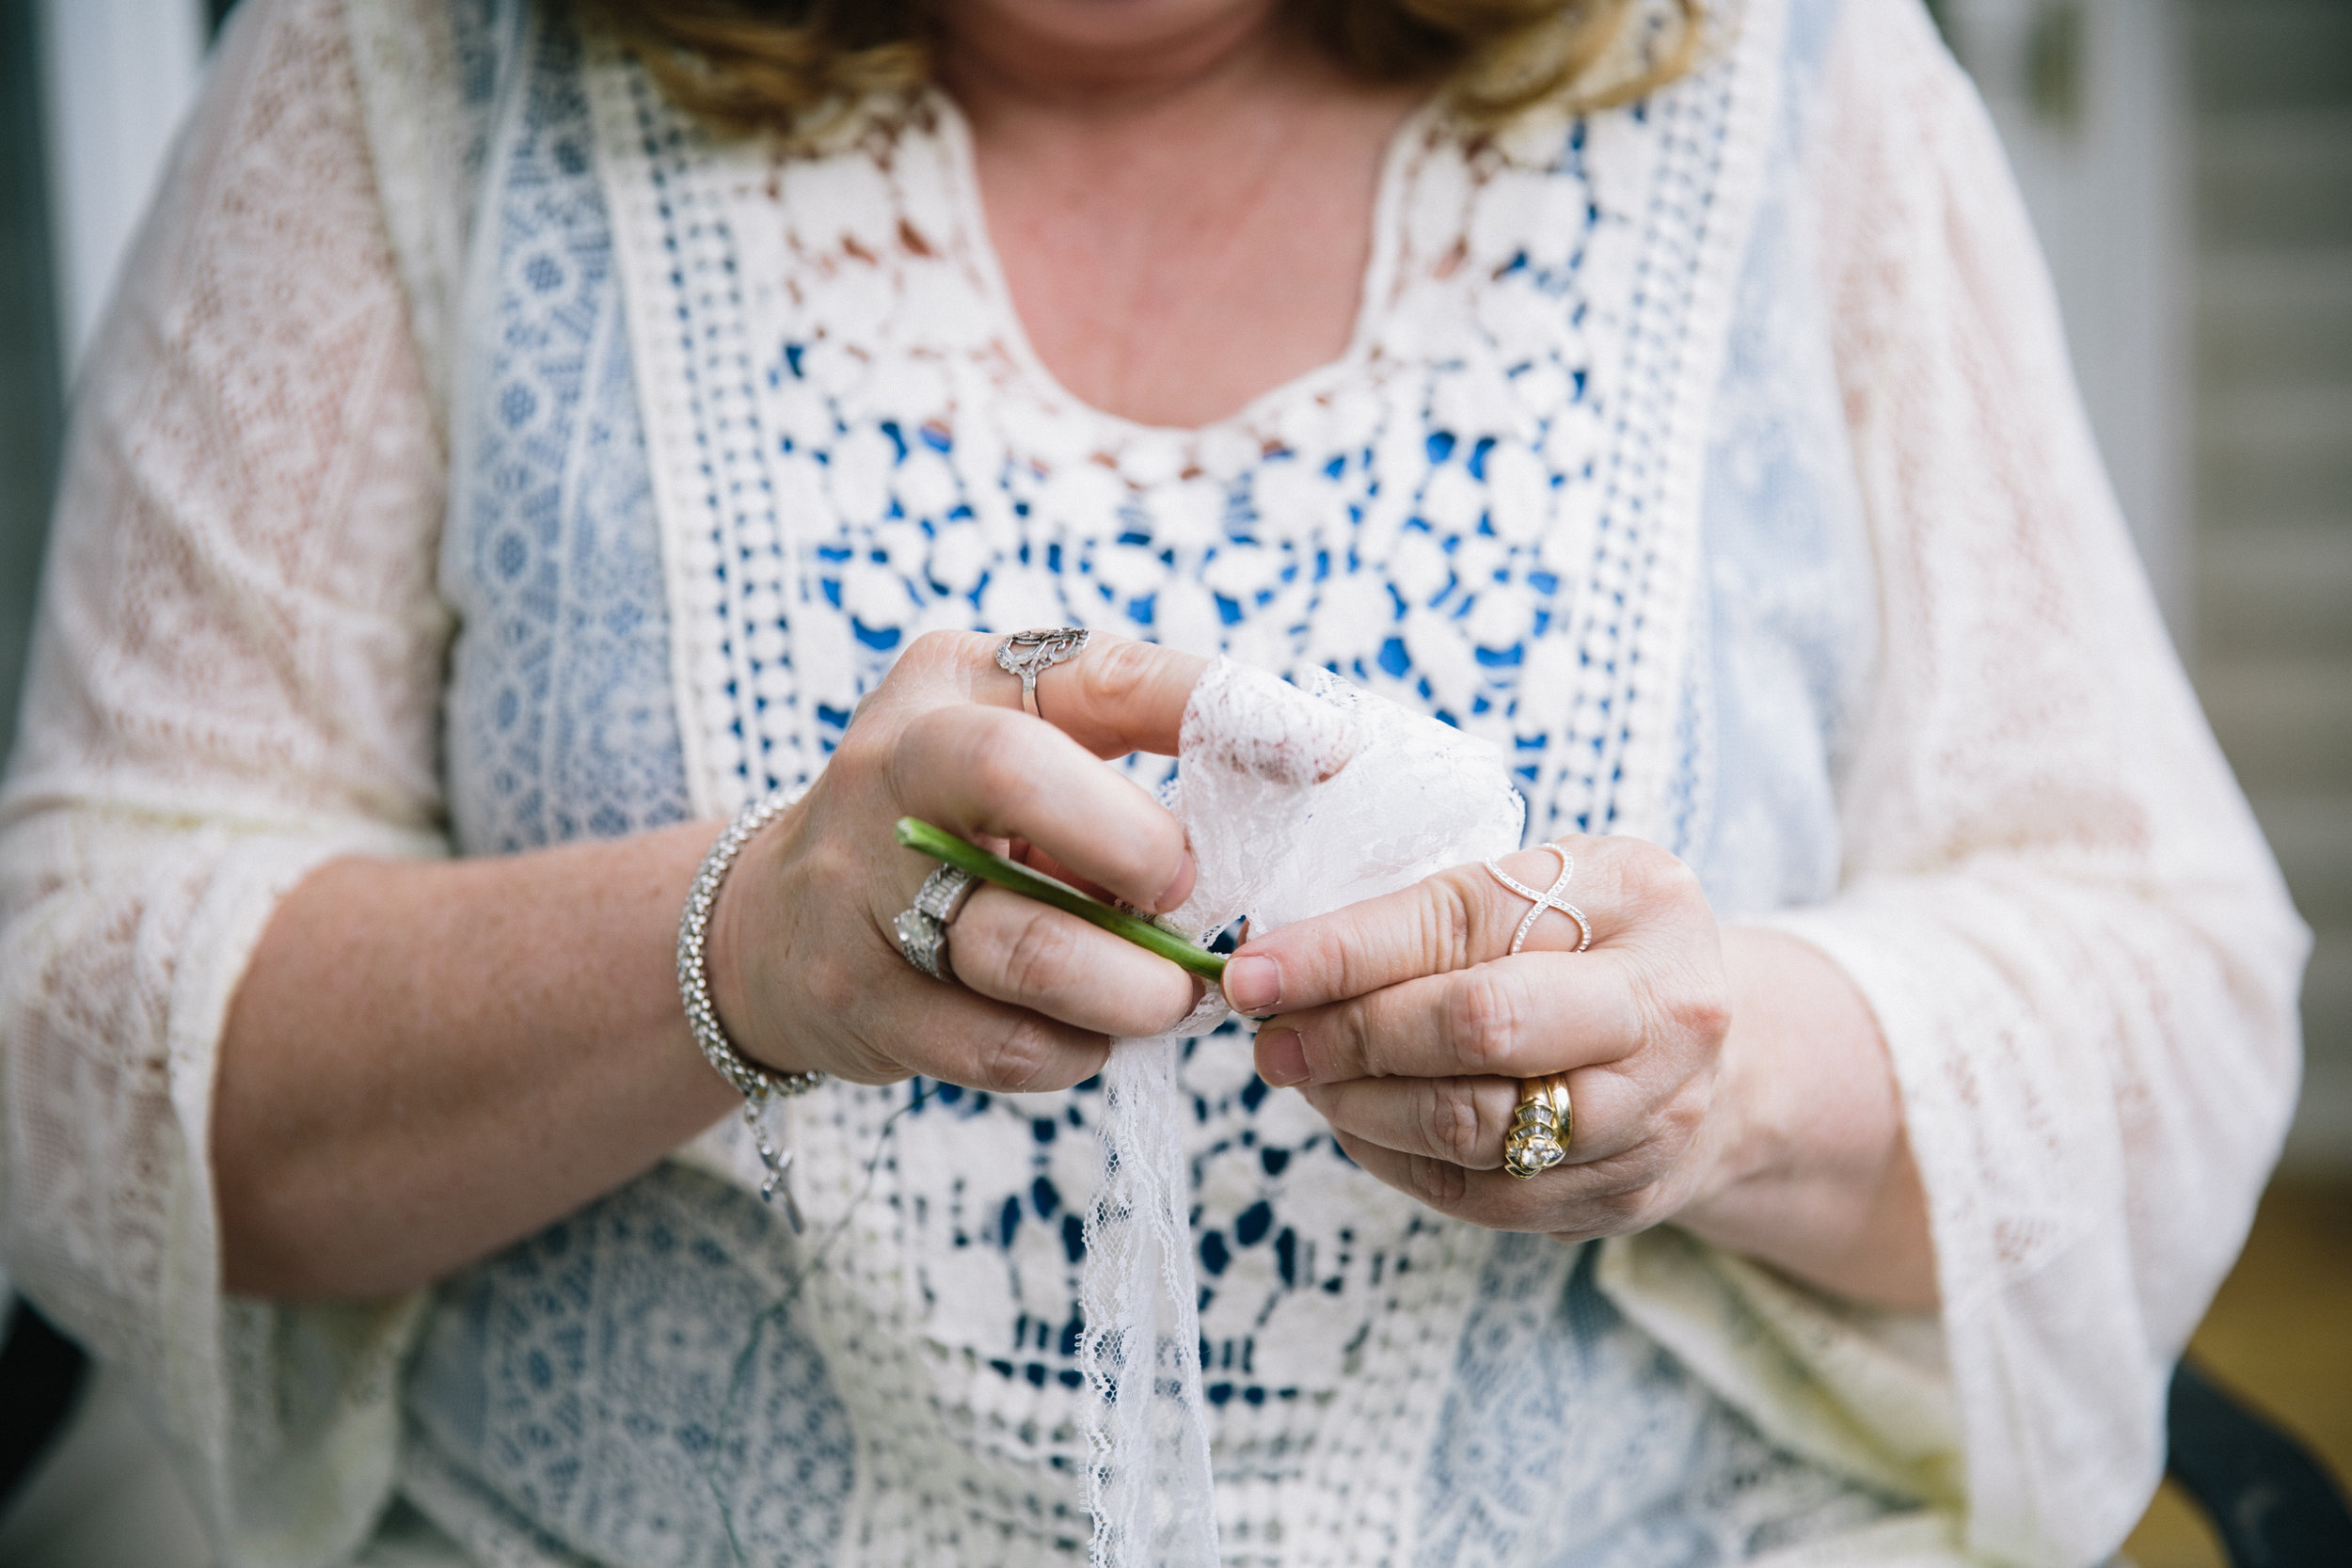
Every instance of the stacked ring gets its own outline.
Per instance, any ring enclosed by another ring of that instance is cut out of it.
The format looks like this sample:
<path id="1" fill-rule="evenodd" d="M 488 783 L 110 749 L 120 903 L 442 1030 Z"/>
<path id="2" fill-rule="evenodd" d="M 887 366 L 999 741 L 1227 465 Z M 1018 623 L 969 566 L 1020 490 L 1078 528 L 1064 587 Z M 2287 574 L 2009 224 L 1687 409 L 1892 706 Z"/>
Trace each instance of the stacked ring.
<path id="1" fill-rule="evenodd" d="M 1573 1114 L 1565 1072 L 1522 1081 L 1519 1102 L 1504 1145 L 1504 1169 L 1516 1179 L 1528 1180 L 1565 1162 L 1572 1133 Z"/>
<path id="2" fill-rule="evenodd" d="M 931 871 L 918 889 L 912 906 L 894 919 L 894 929 L 903 956 L 912 966 L 931 978 L 946 981 L 953 977 L 945 965 L 947 928 L 977 884 L 975 877 L 958 867 L 942 864 Z"/>

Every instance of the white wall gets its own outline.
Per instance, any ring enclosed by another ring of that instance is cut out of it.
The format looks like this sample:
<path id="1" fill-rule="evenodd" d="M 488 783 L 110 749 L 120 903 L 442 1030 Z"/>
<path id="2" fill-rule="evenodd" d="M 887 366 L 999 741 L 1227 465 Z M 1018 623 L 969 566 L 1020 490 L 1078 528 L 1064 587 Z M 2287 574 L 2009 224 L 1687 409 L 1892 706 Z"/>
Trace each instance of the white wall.
<path id="1" fill-rule="evenodd" d="M 2190 651 L 2189 292 L 2192 242 L 2181 10 L 2175 0 L 1947 0 L 1944 8 L 1957 53 L 1986 97 L 2052 267 L 2081 388 L 2108 468 L 2177 642 Z M 2033 69 L 2037 40 L 2046 48 L 2068 24 L 2067 11 L 2080 21 L 2079 71 L 2071 95 L 2047 78 L 2037 95 Z"/>
<path id="2" fill-rule="evenodd" d="M 111 292 L 120 261 L 152 194 L 159 166 L 196 93 L 204 56 L 206 20 L 200 0 L 38 0 L 48 127 L 48 153 L 63 360 L 70 375 Z"/>

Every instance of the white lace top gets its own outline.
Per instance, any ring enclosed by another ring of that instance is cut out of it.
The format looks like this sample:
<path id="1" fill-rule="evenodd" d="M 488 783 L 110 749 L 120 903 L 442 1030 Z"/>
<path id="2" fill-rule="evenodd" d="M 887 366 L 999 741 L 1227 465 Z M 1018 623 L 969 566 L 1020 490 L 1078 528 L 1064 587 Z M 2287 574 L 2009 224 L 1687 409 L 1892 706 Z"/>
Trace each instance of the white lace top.
<path id="1" fill-rule="evenodd" d="M 1223 1545 L 1232 1562 L 1653 1563 L 1756 1556 L 2087 1563 L 2121 1541 L 2157 1475 L 2163 1377 L 2240 1239 L 2293 1098 L 2299 928 L 2158 630 L 2074 398 L 2046 285 L 1983 116 L 1910 0 L 1751 0 L 1711 66 L 1641 106 L 1469 145 L 1431 116 L 1407 125 L 1386 166 L 1360 325 L 1346 356 L 1200 432 L 1143 429 L 1077 404 L 1028 352 L 985 240 L 960 123 L 946 103 L 801 161 L 705 145 L 630 70 L 500 0 L 260 0 L 243 14 L 84 383 L 23 740 L 5 796 L 0 1188 L 10 1272 L 100 1354 L 135 1366 L 225 1547 L 241 1562 L 1030 1562 L 1083 1549 L 1073 1394 L 1075 1226 L 1093 1098 L 830 1087 L 792 1107 L 810 1241 L 792 1243 L 740 1189 L 744 1155 L 725 1134 L 421 1300 L 293 1310 L 222 1296 L 205 1151 L 213 1058 L 228 998 L 277 896 L 333 854 L 494 852 L 714 813 L 819 767 L 858 696 L 921 629 L 1082 621 L 1299 671 L 1325 665 L 1503 746 L 1542 831 L 1640 832 L 1692 860 L 1725 918 L 1769 919 L 1819 943 L 1858 980 L 1886 1030 L 1930 1199 L 1946 1308 L 1933 1323 L 1856 1312 L 1665 1229 L 1578 1253 L 1447 1223 L 1354 1172 L 1295 1096 L 1264 1094 L 1230 1034 L 1186 1057 L 1200 1323 Z"/>

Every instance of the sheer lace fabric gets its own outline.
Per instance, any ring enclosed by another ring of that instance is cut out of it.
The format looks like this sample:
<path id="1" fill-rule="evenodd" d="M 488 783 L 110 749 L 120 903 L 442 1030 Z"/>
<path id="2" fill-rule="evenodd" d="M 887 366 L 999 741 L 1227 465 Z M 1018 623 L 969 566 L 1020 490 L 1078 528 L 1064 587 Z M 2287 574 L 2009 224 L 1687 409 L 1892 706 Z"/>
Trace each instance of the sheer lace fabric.
<path id="1" fill-rule="evenodd" d="M 84 374 L 69 449 L 23 728 L 5 798 L 5 1235 L 12 1275 L 101 1356 L 137 1368 L 197 1497 L 222 1538 L 257 1564 L 330 1560 L 361 1539 L 391 1479 L 398 1421 L 390 1398 L 415 1303 L 284 1312 L 222 1295 L 207 1150 L 215 1046 L 244 962 L 277 900 L 311 867 L 336 854 L 443 854 L 435 754 L 445 618 L 433 588 L 433 546 L 445 466 L 374 189 L 340 8 L 280 5 L 231 30 L 200 116 L 176 156 Z"/>
<path id="2" fill-rule="evenodd" d="M 1507 852 L 1519 845 L 1525 808 L 1495 748 L 1323 674 L 1306 692 L 1229 659 L 1216 660 L 1200 680 L 1184 713 L 1178 773 L 1167 793 L 1197 858 L 1199 883 L 1168 923 L 1204 941 L 1243 916 L 1260 932 L 1405 887 L 1443 867 Z M 1095 1563 L 1200 1568 L 1218 1561 L 1209 1415 L 1201 1380 L 1197 1299 L 1177 1037 L 1117 1042 L 1104 1074 L 1100 1173 L 1087 1208 L 1078 1362 L 1096 1396 L 1087 1417 Z M 1224 1019 L 1216 992 L 1178 1031 L 1205 1035 Z"/>
<path id="3" fill-rule="evenodd" d="M 1820 907 L 1776 917 L 1835 956 L 1867 990 L 1888 1036 L 1931 1204 L 1947 1304 L 1941 1341 L 1835 1306 L 1667 1231 L 1610 1244 L 1592 1287 L 1787 1452 L 1949 1510 L 1965 1536 L 1916 1548 L 2057 1564 L 2094 1560 L 2120 1540 L 2156 1473 L 2162 1377 L 2236 1245 L 2292 1097 L 2298 929 L 2149 610 L 2068 384 L 2054 311 L 1989 129 L 1915 8 L 1840 6 L 1805 179 L 1845 422 L 1828 462 L 1858 475 L 1881 608 L 1875 678 L 1861 689 L 1837 784 L 1844 886 Z M 240 22 L 84 384 L 24 736 L 5 798 L 0 1197 L 11 1273 L 99 1353 L 151 1372 L 160 1418 L 218 1532 L 241 1561 L 335 1562 L 369 1533 L 399 1464 L 398 1370 L 418 1306 L 278 1310 L 222 1296 L 205 1153 L 214 1053 L 234 983 L 278 896 L 332 854 L 446 852 L 436 736 L 450 618 L 435 578 L 447 473 L 437 397 L 456 372 L 455 316 L 473 119 L 462 42 L 387 63 L 375 8 L 255 0 Z M 1454 1322 L 1412 1364 L 1459 1367 L 1456 1395 L 1423 1389 L 1291 1482 L 1296 1541 L 1226 1533 L 1237 1560 L 1345 1560 L 1361 1500 L 1336 1501 L 1353 1468 L 1398 1495 L 1429 1431 L 1502 1418 L 1487 1351 L 1550 1320 L 1508 1308 L 1551 1263 L 1434 1231 L 1414 1236 L 1406 1303 L 1380 1332 Z M 850 1387 L 829 1383 L 791 1340 L 771 1373 L 808 1416 L 814 1478 L 857 1432 L 926 1407 L 919 1353 L 885 1346 Z M 726 681 L 687 658 L 660 670 L 658 705 L 615 707 L 616 725 L 674 725 L 680 809 L 712 809 L 749 764 L 710 760 Z M 679 379 L 628 351 L 642 341 L 608 325 L 588 387 L 625 389 L 595 409 L 662 426 Z M 1412 668 L 1462 707 L 1501 688 L 1469 641 L 1417 616 L 1397 636 Z M 1539 1521 L 1545 1501 L 1505 1473 L 1454 1474 L 1419 1516 L 1450 1529 L 1447 1497 Z M 832 1344 L 888 1325 L 838 1284 L 814 1285 L 807 1319 Z M 943 1442 L 985 1447 L 1026 1417 L 1010 1378 L 998 1404 L 940 1416 Z M 1573 483 L 1551 513 L 1502 511 L 1497 523 L 1549 539 L 1592 521 Z M 821 1109 L 862 1158 L 887 1109 L 846 1097 Z M 1420 460 L 1417 492 L 1434 514 L 1459 502 L 1463 460 Z M 870 647 L 850 641 L 847 667 L 804 670 L 811 697 L 854 696 Z M 482 792 L 477 847 L 494 847 L 532 798 Z M 864 562 L 840 586 L 850 603 L 915 620 Z M 1541 1561 L 1517 1520 L 1461 1551 Z M 1236 1480 L 1232 1519 L 1278 1516 L 1263 1477 Z M 761 1539 L 829 1542 L 830 1501 Z M 1399 518 L 1375 513 L 1406 571 L 1433 571 Z M 670 610 L 705 614 L 669 536 Z M 794 731 L 814 767 L 826 723 L 813 704 Z M 507 1541 L 518 1561 L 567 1560 L 526 1531 Z M 1382 657 L 1377 644 L 1306 648 L 1311 662 Z M 1554 754 L 1542 776 L 1546 800 L 1576 797 Z M 825 483 L 871 485 L 891 467 L 849 465 Z M 928 1158 L 953 1158 L 964 1129 L 940 1122 Z M 1639 180 L 1639 161 L 1598 159 L 1599 182 Z M 1232 566 L 1243 603 L 1279 587 Z M 1164 491 L 1179 525 L 1192 515 L 1179 472 Z M 916 1552 L 914 1538 L 861 1545 L 876 1559 Z M 638 641 L 612 653 L 612 669 L 642 670 Z M 448 134 L 403 144 L 423 112 Z M 1138 441 L 1134 474 L 1167 455 Z"/>
<path id="4" fill-rule="evenodd" d="M 2165 1378 L 2243 1237 L 2291 1106 L 2297 1071 L 2295 994 L 2306 940 L 2163 635 L 2072 387 L 2054 300 L 1984 112 L 1914 7 L 1853 6 L 1830 63 L 1817 176 L 1837 365 L 1878 563 L 1883 665 L 1842 788 L 1846 883 L 1834 902 L 1777 918 L 1836 957 L 1866 991 L 1888 1037 L 1931 1205 L 1977 1548 L 2023 1560 L 2093 1560 L 2128 1530 L 2160 1471 Z"/>

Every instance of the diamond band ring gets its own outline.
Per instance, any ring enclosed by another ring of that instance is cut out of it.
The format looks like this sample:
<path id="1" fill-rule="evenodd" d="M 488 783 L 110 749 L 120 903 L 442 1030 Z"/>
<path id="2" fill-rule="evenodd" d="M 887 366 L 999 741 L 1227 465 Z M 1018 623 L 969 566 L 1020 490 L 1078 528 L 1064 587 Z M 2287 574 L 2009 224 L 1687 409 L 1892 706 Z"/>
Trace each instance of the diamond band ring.
<path id="1" fill-rule="evenodd" d="M 894 928 L 902 954 L 913 967 L 931 978 L 946 981 L 953 977 L 944 964 L 948 927 L 977 883 L 971 874 L 956 867 L 942 864 L 930 872 L 916 893 L 913 905 L 895 918 Z"/>

